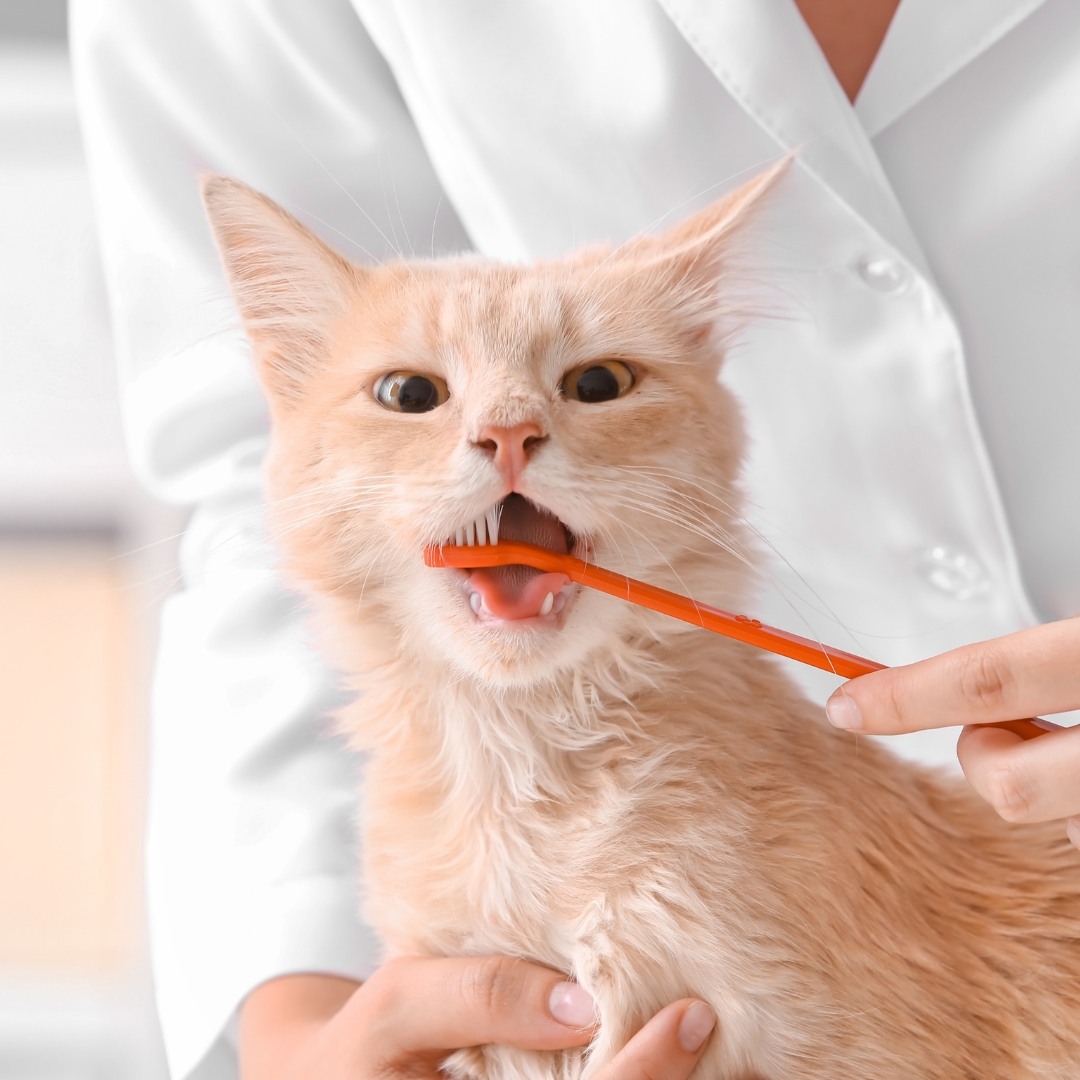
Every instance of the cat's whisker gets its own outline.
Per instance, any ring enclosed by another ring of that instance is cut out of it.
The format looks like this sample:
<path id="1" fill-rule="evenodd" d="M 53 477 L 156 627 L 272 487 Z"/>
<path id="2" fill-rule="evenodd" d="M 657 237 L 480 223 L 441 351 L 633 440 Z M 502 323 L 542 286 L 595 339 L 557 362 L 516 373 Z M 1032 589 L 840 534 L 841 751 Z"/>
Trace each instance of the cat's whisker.
<path id="1" fill-rule="evenodd" d="M 666 522 L 674 525 L 721 547 L 744 562 L 747 566 L 751 565 L 750 556 L 746 549 L 726 530 L 704 516 L 695 517 L 686 512 L 686 508 L 653 502 L 643 497 L 634 497 L 626 503 L 632 505 Z"/>
<path id="2" fill-rule="evenodd" d="M 752 568 L 753 564 L 749 556 L 733 539 L 717 529 L 710 523 L 703 524 L 691 522 L 668 507 L 661 506 L 639 499 L 628 499 L 624 505 L 632 508 L 649 517 L 675 526 L 693 536 L 706 540 L 712 545 L 720 548 L 747 566 Z M 637 528 L 629 521 L 624 520 L 620 523 L 627 528 Z"/>
<path id="3" fill-rule="evenodd" d="M 706 513 L 704 509 L 717 509 L 668 487 L 629 486 L 624 483 L 619 486 L 620 501 L 624 506 L 629 497 L 639 500 L 642 505 L 649 507 L 672 523 L 684 527 L 690 527 L 692 523 L 698 527 L 713 530 L 734 545 L 735 540 L 719 522 Z"/>
<path id="4" fill-rule="evenodd" d="M 671 561 L 660 547 L 658 547 L 645 533 L 640 533 L 644 541 L 659 555 L 662 562 L 669 569 L 685 595 L 692 595 L 692 591 L 687 585 Z M 640 532 L 632 526 L 631 529 L 635 532 Z"/>
<path id="5" fill-rule="evenodd" d="M 381 567 L 383 571 L 383 583 L 385 587 L 388 570 L 389 561 L 384 559 L 383 554 L 393 544 L 388 536 L 376 550 L 373 557 L 368 559 L 368 564 L 361 582 L 357 600 L 357 606 L 358 610 L 363 601 L 372 570 L 376 567 Z"/>
<path id="6" fill-rule="evenodd" d="M 273 500 L 265 500 L 260 503 L 245 505 L 235 510 L 216 514 L 215 521 L 219 527 L 244 516 L 258 515 L 261 517 L 267 509 L 275 508 L 296 500 L 314 497 L 320 492 L 329 489 L 325 487 L 317 487 Z M 183 530 L 159 538 L 147 544 L 125 549 L 111 557 L 114 560 L 123 559 L 152 550 L 166 544 L 174 543 L 181 540 L 187 535 L 189 527 L 185 526 Z"/>
<path id="7" fill-rule="evenodd" d="M 817 632 L 809 620 L 800 604 L 805 608 L 805 598 L 798 596 L 793 598 L 785 584 L 777 576 L 730 542 L 719 537 L 707 530 L 703 531 L 696 527 L 688 526 L 677 518 L 670 517 L 665 509 L 651 507 L 643 511 L 654 514 L 662 514 L 666 519 L 682 526 L 725 549 L 749 569 L 765 583 L 771 587 L 810 637 L 820 642 Z M 826 607 L 818 612 L 830 618 L 840 629 L 845 630 L 853 642 L 862 649 L 862 643 L 836 615 Z M 808 585 L 811 595 L 816 595 Z"/>
<path id="8" fill-rule="evenodd" d="M 844 631 L 856 646 L 863 647 L 858 637 L 827 603 L 805 577 L 760 529 L 740 514 L 732 520 L 747 531 L 787 569 L 815 603 L 811 605 L 811 609 L 828 618 L 840 629 Z M 804 627 L 811 627 L 805 615 L 788 594 L 787 587 L 776 575 L 755 561 L 745 563 L 775 590 Z M 696 487 L 703 486 L 675 472 L 658 467 L 646 466 L 613 466 L 618 469 L 649 470 L 668 475 L 678 484 L 689 483 Z M 797 600 L 805 607 L 808 603 L 807 596 L 800 595 Z M 669 491 L 673 490 L 670 485 L 665 485 L 664 490 Z"/>
<path id="9" fill-rule="evenodd" d="M 766 544 L 770 543 L 755 525 L 747 520 L 745 516 L 736 512 L 736 508 L 725 499 L 720 499 L 718 504 L 676 490 L 669 484 L 654 485 L 654 490 L 658 486 L 660 491 L 666 496 L 679 499 L 686 505 L 713 511 L 719 511 L 742 528 L 750 532 L 757 539 Z M 704 487 L 676 474 L 671 473 L 672 478 L 680 483 L 689 483 L 694 487 L 698 487 L 710 495 Z"/>
<path id="10" fill-rule="evenodd" d="M 741 496 L 728 484 L 678 472 L 663 466 L 634 464 L 636 465 L 613 465 L 609 467 L 616 471 L 655 480 L 666 478 L 678 484 L 692 487 L 720 500 L 723 506 L 728 509 L 734 509 L 741 501 Z M 664 484 L 666 488 L 671 488 L 672 484 Z"/>

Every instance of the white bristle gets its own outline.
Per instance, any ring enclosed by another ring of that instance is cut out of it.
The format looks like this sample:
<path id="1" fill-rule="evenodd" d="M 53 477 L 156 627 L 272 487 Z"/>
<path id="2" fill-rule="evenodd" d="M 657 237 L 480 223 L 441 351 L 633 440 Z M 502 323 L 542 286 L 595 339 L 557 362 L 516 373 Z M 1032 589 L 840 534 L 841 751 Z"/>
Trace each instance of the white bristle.
<path id="1" fill-rule="evenodd" d="M 467 546 L 475 546 L 475 522 L 470 521 L 467 525 L 465 531 Z"/>
<path id="2" fill-rule="evenodd" d="M 464 546 L 465 535 L 464 534 L 464 529 L 458 528 L 455 533 L 455 546 Z"/>
<path id="3" fill-rule="evenodd" d="M 501 514 L 501 504 L 497 504 L 488 510 L 485 515 L 488 535 L 490 539 L 490 543 L 494 545 L 498 543 L 499 521 Z"/>
<path id="4" fill-rule="evenodd" d="M 482 515 L 475 520 L 475 527 L 477 542 L 477 546 L 486 546 L 487 542 L 486 516 Z"/>

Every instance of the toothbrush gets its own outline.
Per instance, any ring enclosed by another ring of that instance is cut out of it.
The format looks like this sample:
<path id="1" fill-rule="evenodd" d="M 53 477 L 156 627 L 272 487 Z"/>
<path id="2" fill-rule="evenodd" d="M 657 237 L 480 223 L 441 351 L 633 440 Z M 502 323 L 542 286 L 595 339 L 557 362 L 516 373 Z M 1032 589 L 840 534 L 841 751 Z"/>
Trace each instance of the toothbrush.
<path id="1" fill-rule="evenodd" d="M 480 546 L 429 545 L 424 551 L 425 565 L 435 568 L 475 569 L 503 565 L 525 565 L 544 572 L 565 574 L 572 581 L 706 629 L 849 679 L 885 668 L 882 664 L 764 624 L 743 614 L 732 614 L 686 597 L 605 569 L 572 556 L 522 542 L 501 540 L 495 544 Z M 1042 718 L 1028 718 L 983 725 L 1004 728 L 1028 740 L 1062 728 Z"/>

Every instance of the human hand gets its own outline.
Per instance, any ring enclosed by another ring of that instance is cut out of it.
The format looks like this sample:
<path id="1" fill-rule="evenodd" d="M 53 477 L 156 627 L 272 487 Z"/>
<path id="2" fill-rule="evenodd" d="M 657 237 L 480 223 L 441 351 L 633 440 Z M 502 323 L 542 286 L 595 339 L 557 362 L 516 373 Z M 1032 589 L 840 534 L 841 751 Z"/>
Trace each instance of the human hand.
<path id="1" fill-rule="evenodd" d="M 450 959 L 406 957 L 386 963 L 365 984 L 325 975 L 289 975 L 272 980 L 255 989 L 245 1001 L 240 1018 L 240 1060 L 242 1080 L 417 1080 L 442 1080 L 439 1064 L 455 1049 L 492 1043 L 530 1049 L 547 1050 L 582 1046 L 591 1041 L 595 1028 L 593 999 L 580 987 L 548 968 L 508 958 Z M 595 1080 L 685 1080 L 702 1053 L 716 1020 L 713 1011 L 703 1002 L 683 998 L 659 1011 L 597 1076 Z"/>
<path id="2" fill-rule="evenodd" d="M 1006 730 L 970 726 L 1080 708 L 1080 619 L 1068 619 L 957 649 L 915 664 L 875 672 L 850 681 L 836 691 L 826 705 L 827 716 L 836 727 L 872 734 L 894 734 L 962 724 L 966 726 L 956 748 L 962 769 L 974 788 L 1009 822 L 1035 822 L 1065 818 L 1069 839 L 1080 849 L 1080 728 L 1057 731 L 1026 741 Z"/>

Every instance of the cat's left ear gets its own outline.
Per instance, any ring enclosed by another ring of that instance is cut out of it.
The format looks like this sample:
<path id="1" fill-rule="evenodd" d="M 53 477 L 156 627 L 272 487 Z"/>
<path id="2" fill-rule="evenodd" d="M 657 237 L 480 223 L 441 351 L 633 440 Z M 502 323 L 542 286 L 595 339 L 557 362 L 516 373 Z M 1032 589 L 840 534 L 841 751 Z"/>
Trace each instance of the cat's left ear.
<path id="1" fill-rule="evenodd" d="M 740 242 L 754 212 L 791 166 L 794 156 L 792 152 L 744 185 L 664 233 L 632 240 L 617 254 L 635 266 L 635 272 L 649 279 L 651 287 L 662 291 L 672 300 L 691 333 L 704 336 L 729 307 L 739 308 L 745 299 L 746 245 Z"/>
<path id="2" fill-rule="evenodd" d="M 285 406 L 301 395 L 310 376 L 326 360 L 333 332 L 344 315 L 349 296 L 355 296 L 363 271 L 347 262 L 275 202 L 239 181 L 210 175 L 201 179 L 203 200 L 215 240 L 242 320 L 254 347 L 259 376 L 269 395 Z"/>

